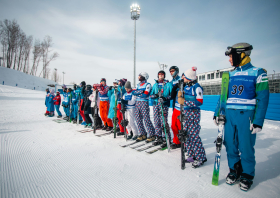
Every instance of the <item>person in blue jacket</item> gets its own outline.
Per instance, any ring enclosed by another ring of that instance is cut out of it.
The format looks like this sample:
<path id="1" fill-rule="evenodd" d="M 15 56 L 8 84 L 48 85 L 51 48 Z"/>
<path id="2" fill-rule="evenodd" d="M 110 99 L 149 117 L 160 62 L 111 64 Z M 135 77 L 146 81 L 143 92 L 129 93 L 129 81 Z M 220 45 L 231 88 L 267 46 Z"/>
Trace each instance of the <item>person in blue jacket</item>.
<path id="1" fill-rule="evenodd" d="M 65 113 L 65 117 L 62 119 L 67 120 L 69 119 L 69 110 L 68 101 L 68 97 L 69 95 L 67 91 L 67 87 L 64 85 L 62 86 L 63 90 L 63 95 L 62 106 Z"/>
<path id="2" fill-rule="evenodd" d="M 164 113 L 164 116 L 166 131 L 169 137 L 169 141 L 171 139 L 170 135 L 170 131 L 168 121 L 168 110 L 170 105 L 170 101 L 172 88 L 172 84 L 167 80 L 165 80 L 165 72 L 162 70 L 158 72 L 158 80 L 155 80 L 155 84 L 153 85 L 150 97 L 152 99 L 153 105 L 154 124 L 155 128 L 155 136 L 150 139 L 154 140 L 156 137 L 156 141 L 152 144 L 155 145 L 160 145 L 166 142 L 165 133 L 162 129 L 163 129 L 163 121 L 161 107 L 161 105 Z"/>
<path id="3" fill-rule="evenodd" d="M 138 77 L 138 79 L 140 82 L 137 86 L 132 92 L 132 95 L 136 96 L 135 115 L 136 120 L 139 132 L 139 136 L 136 141 L 140 141 L 145 140 L 151 141 L 153 140 L 147 139 L 147 133 L 148 131 L 149 137 L 150 138 L 154 137 L 155 130 L 153 125 L 150 119 L 149 97 L 150 96 L 151 88 L 151 84 L 147 82 L 147 81 L 149 77 L 148 73 L 144 72 L 141 72 Z M 143 124 L 143 120 L 144 120 L 147 130 L 145 129 Z"/>
<path id="4" fill-rule="evenodd" d="M 92 86 L 90 85 L 86 85 L 84 99 L 84 112 L 86 123 L 85 128 L 91 128 L 92 126 L 92 122 L 93 124 L 91 117 L 90 119 L 91 109 L 91 100 L 89 98 L 93 91 L 92 90 Z"/>
<path id="5" fill-rule="evenodd" d="M 118 81 L 116 79 L 113 83 L 113 86 L 110 86 L 108 91 L 108 95 L 110 104 L 109 107 L 110 105 L 109 109 L 108 118 L 112 120 L 113 122 L 114 118 L 114 114 L 115 110 L 114 112 L 115 102 L 115 95 L 114 93 L 115 89 L 118 85 Z M 116 132 L 119 132 L 120 130 L 118 123 L 116 127 Z M 114 128 L 112 131 L 113 134 L 114 130 Z M 114 125 L 114 122 L 113 123 Z"/>
<path id="6" fill-rule="evenodd" d="M 192 67 L 184 72 L 182 76 L 184 82 L 184 86 L 183 93 L 180 91 L 178 91 L 178 96 L 174 107 L 178 110 L 179 105 L 183 105 L 184 109 L 184 116 L 183 129 L 189 136 L 186 143 L 185 142 L 186 148 L 186 155 L 187 153 L 186 162 L 191 163 L 193 168 L 197 168 L 204 164 L 207 160 L 205 150 L 202 143 L 201 139 L 199 135 L 201 127 L 200 124 L 200 118 L 201 116 L 200 111 L 200 107 L 203 103 L 203 89 L 197 81 L 196 71 L 197 69 L 196 67 Z"/>
<path id="7" fill-rule="evenodd" d="M 241 190 L 246 191 L 250 189 L 255 175 L 255 151 L 254 147 L 256 140 L 256 134 L 262 130 L 269 99 L 269 90 L 267 73 L 265 69 L 256 67 L 251 64 L 250 54 L 253 47 L 247 43 L 238 43 L 230 47 L 229 46 L 224 55 L 229 56 L 229 62 L 235 69 L 229 73 L 228 98 L 227 98 L 225 116 L 226 120 L 224 128 L 224 144 L 226 148 L 229 169 L 229 173 L 226 178 L 226 183 L 232 185 L 239 181 L 239 186 Z M 220 110 L 220 104 L 219 99 L 214 116 L 214 123 L 218 125 L 218 118 Z"/>
<path id="8" fill-rule="evenodd" d="M 68 101 L 67 105 L 69 110 L 69 114 L 67 115 L 70 115 L 71 120 L 74 120 L 75 116 L 74 107 L 75 106 L 74 102 L 76 99 L 76 97 L 73 90 L 71 89 L 73 88 L 68 88 L 67 93 L 68 91 Z M 70 114 L 71 111 L 71 116 Z M 71 101 L 71 105 L 70 103 Z"/>
<path id="9" fill-rule="evenodd" d="M 177 88 L 174 86 L 178 84 L 179 80 L 181 80 L 181 77 L 179 75 L 179 68 L 176 66 L 171 66 L 169 69 L 170 75 L 172 76 L 172 80 L 169 82 L 171 83 L 173 88 L 175 89 L 173 91 L 172 89 L 171 96 L 171 103 L 170 106 L 171 104 L 174 110 L 175 104 L 177 93 Z"/>
<path id="10" fill-rule="evenodd" d="M 45 101 L 46 111 L 44 115 L 46 116 L 49 115 L 48 106 L 49 92 L 50 94 L 49 89 L 48 87 L 46 90 L 46 94 Z"/>
<path id="11" fill-rule="evenodd" d="M 48 101 L 48 109 L 47 109 L 49 113 L 50 114 L 47 116 L 52 117 L 54 116 L 54 109 L 55 111 L 54 106 L 54 100 L 53 100 L 55 96 L 54 91 L 54 89 L 51 89 L 49 94 Z"/>
<path id="12" fill-rule="evenodd" d="M 79 105 L 78 107 L 79 103 L 80 105 L 81 95 L 81 88 L 75 84 L 74 84 L 73 88 L 74 88 L 73 94 L 75 95 L 75 99 L 73 101 L 73 105 L 74 109 L 72 110 L 74 110 L 73 115 L 74 116 L 73 123 L 77 123 L 77 118 Z M 79 123 L 82 123 L 82 119 L 83 120 L 81 115 L 80 114 L 79 112 Z"/>

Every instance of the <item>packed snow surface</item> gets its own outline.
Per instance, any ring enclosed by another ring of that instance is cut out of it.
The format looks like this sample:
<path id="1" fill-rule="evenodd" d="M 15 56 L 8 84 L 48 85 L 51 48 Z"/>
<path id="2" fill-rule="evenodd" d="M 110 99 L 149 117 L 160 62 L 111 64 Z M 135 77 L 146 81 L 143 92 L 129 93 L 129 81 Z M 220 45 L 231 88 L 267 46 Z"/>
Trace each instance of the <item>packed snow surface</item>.
<path id="1" fill-rule="evenodd" d="M 190 164 L 186 164 L 186 170 L 180 170 L 180 149 L 173 150 L 169 153 L 165 150 L 150 155 L 143 151 L 139 152 L 128 147 L 124 148 L 118 146 L 126 143 L 122 136 L 114 139 L 112 135 L 97 137 L 92 132 L 84 133 L 76 132 L 84 127 L 68 123 L 59 123 L 53 122 L 54 118 L 44 117 L 45 107 L 44 103 L 45 92 L 0 85 L 0 105 L 1 169 L 1 198 L 10 197 L 128 197 L 164 197 L 168 198 L 175 197 L 280 197 L 279 185 L 280 181 L 280 136 L 279 132 L 280 122 L 276 121 L 266 120 L 262 131 L 257 136 L 256 147 L 256 175 L 251 189 L 247 192 L 241 191 L 238 185 L 229 186 L 224 182 L 228 171 L 225 149 L 223 147 L 221 162 L 219 186 L 213 186 L 211 183 L 214 163 L 215 147 L 214 141 L 217 134 L 217 129 L 212 120 L 213 112 L 202 111 L 201 122 L 201 136 L 208 160 L 201 168 L 193 169 Z M 172 114 L 169 110 L 169 123 Z"/>

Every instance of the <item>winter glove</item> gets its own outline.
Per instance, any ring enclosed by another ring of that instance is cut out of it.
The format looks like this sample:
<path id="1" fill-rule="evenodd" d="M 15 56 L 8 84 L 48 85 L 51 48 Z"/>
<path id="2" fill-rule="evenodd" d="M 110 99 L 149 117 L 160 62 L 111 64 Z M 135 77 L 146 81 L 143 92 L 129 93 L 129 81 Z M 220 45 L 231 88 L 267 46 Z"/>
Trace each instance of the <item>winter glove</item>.
<path id="1" fill-rule="evenodd" d="M 125 99 L 121 99 L 121 103 L 124 105 L 128 104 L 128 101 L 124 100 Z"/>
<path id="2" fill-rule="evenodd" d="M 186 100 L 182 97 L 182 92 L 180 91 L 178 91 L 178 102 L 180 105 L 184 105 L 184 101 Z"/>
<path id="3" fill-rule="evenodd" d="M 167 99 L 165 97 L 161 96 L 159 99 L 160 104 L 161 103 L 164 103 Z"/>
<path id="4" fill-rule="evenodd" d="M 113 86 L 109 86 L 109 90 L 112 90 L 113 88 Z"/>
<path id="5" fill-rule="evenodd" d="M 261 131 L 262 129 L 262 127 L 258 125 L 254 124 L 251 124 L 250 128 L 251 134 L 255 134 Z"/>
<path id="6" fill-rule="evenodd" d="M 214 116 L 213 119 L 214 124 L 217 126 L 218 126 L 218 117 Z"/>

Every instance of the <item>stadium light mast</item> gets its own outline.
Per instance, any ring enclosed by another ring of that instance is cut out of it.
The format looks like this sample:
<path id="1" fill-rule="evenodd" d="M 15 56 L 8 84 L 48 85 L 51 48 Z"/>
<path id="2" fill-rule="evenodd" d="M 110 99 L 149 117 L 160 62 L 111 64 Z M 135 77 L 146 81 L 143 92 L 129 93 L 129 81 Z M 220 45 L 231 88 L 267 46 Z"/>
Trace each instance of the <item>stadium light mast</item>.
<path id="1" fill-rule="evenodd" d="M 169 66 L 165 64 L 160 64 L 158 61 L 158 63 L 160 70 L 164 70 L 163 71 Z"/>
<path id="2" fill-rule="evenodd" d="M 134 19 L 134 87 L 136 87 L 136 19 L 137 21 L 140 17 L 140 6 L 137 4 L 133 4 L 130 6 L 131 18 L 133 21 Z"/>
<path id="3" fill-rule="evenodd" d="M 65 72 L 61 72 L 63 73 L 63 85 L 64 83 L 64 76 Z"/>

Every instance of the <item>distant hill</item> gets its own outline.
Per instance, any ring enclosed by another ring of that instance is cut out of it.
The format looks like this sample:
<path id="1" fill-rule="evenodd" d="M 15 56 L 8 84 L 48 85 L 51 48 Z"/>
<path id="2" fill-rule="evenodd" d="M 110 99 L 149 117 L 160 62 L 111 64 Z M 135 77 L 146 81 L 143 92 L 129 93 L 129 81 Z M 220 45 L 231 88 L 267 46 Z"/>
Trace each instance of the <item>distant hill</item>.
<path id="1" fill-rule="evenodd" d="M 0 66 L 0 82 L 2 85 L 6 85 L 23 88 L 29 89 L 36 90 L 44 91 L 47 87 L 50 87 L 47 85 L 56 84 L 54 81 L 34 76 L 15 70 Z"/>

